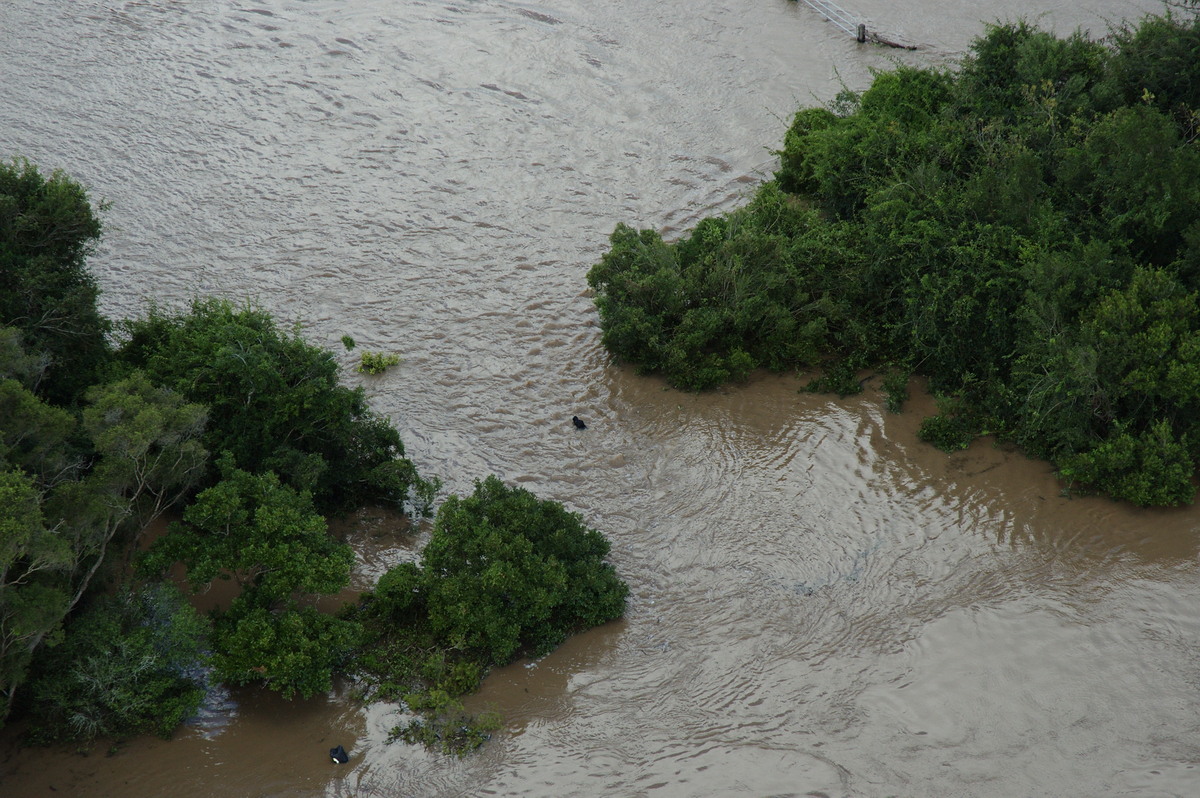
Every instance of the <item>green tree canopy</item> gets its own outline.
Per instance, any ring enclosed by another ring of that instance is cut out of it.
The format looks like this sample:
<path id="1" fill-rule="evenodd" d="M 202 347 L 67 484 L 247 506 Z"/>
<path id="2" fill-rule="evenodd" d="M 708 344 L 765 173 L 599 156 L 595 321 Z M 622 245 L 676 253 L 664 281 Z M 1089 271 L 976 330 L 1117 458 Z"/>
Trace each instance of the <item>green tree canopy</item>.
<path id="1" fill-rule="evenodd" d="M 489 667 L 506 664 L 521 653 L 541 655 L 556 647 L 570 634 L 622 616 L 629 589 L 605 560 L 610 547 L 607 539 L 557 502 L 539 499 L 524 489 L 506 487 L 496 476 L 488 476 L 466 498 L 451 496 L 438 511 L 430 541 L 423 550 L 420 563 L 406 562 L 391 568 L 348 615 L 362 622 L 365 634 L 353 668 L 378 697 L 401 698 L 418 717 L 391 735 L 458 754 L 479 746 L 498 721 L 493 717 L 467 718 L 455 697 L 474 691 Z"/>
<path id="2" fill-rule="evenodd" d="M 217 579 L 236 579 L 242 589 L 229 608 L 216 611 L 212 641 L 214 668 L 222 680 L 237 684 L 259 681 L 289 697 L 298 691 L 304 698 L 331 687 L 333 673 L 357 642 L 359 629 L 354 622 L 326 615 L 297 603 L 297 598 L 336 593 L 347 585 L 354 558 L 351 548 L 328 535 L 326 520 L 314 510 L 310 495 L 283 485 L 273 473 L 253 474 L 236 468 L 228 454 L 220 462 L 222 481 L 202 491 L 184 511 L 182 522 L 171 523 L 167 534 L 154 542 L 140 564 L 146 573 L 160 573 L 178 562 L 186 567 L 186 578 L 194 590 L 201 591 Z"/>
<path id="3" fill-rule="evenodd" d="M 97 310 L 98 288 L 84 261 L 100 231 L 100 223 L 94 214 L 84 187 L 59 171 L 46 178 L 32 164 L 20 160 L 0 164 L 0 326 L 13 326 L 21 331 L 25 348 L 37 359 L 37 368 L 31 375 L 31 389 L 54 404 L 66 405 L 75 402 L 103 369 L 109 355 L 106 337 L 111 325 Z"/>
<path id="4" fill-rule="evenodd" d="M 100 736 L 123 737 L 149 732 L 166 737 L 199 708 L 205 687 L 203 647 L 208 625 L 172 586 L 152 583 L 136 591 L 125 590 L 114 596 L 101 598 L 70 623 L 65 643 L 44 649 L 37 660 L 36 676 L 31 685 L 31 739 L 40 742 L 76 740 L 88 743 Z"/>
<path id="5" fill-rule="evenodd" d="M 431 539 L 423 550 L 424 592 L 432 629 L 451 646 L 476 651 L 487 664 L 506 664 L 522 646 L 541 654 L 557 646 L 569 633 L 617 618 L 623 613 L 627 589 L 604 559 L 610 544 L 600 533 L 585 526 L 580 517 L 554 502 L 540 500 L 524 489 L 506 487 L 496 476 L 488 476 L 468 498 L 449 497 L 439 510 Z"/>
<path id="6" fill-rule="evenodd" d="M 208 426 L 203 440 L 210 452 L 229 452 L 238 468 L 257 473 L 272 471 L 295 490 L 310 491 L 321 510 L 347 509 L 367 503 L 404 504 L 418 478 L 395 428 L 368 407 L 363 391 L 338 384 L 337 365 L 329 351 L 307 344 L 298 334 L 283 332 L 267 312 L 250 307 L 238 308 L 224 299 L 196 300 L 187 312 L 172 314 L 155 309 L 124 327 L 128 337 L 118 354 L 123 364 L 144 370 L 154 384 L 166 386 L 208 409 Z M 214 469 L 210 474 L 209 485 L 218 477 Z"/>
<path id="7" fill-rule="evenodd" d="M 326 521 L 312 506 L 311 496 L 283 485 L 273 473 L 255 474 L 236 468 L 228 455 L 219 462 L 223 477 L 217 484 L 202 491 L 183 513 L 183 521 L 171 523 L 167 534 L 154 542 L 143 561 L 143 568 L 152 573 L 164 571 L 178 561 L 186 567 L 188 582 L 198 591 L 218 578 L 234 579 L 267 603 L 284 600 L 294 593 L 335 593 L 347 584 L 354 555 L 347 545 L 338 543 L 328 534 Z"/>

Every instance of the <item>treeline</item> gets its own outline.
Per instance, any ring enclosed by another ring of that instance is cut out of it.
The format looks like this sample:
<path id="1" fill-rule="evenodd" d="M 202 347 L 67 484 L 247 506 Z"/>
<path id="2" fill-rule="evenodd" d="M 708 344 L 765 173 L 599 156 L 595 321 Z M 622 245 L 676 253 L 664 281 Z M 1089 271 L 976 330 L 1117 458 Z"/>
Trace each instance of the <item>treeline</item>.
<path id="1" fill-rule="evenodd" d="M 899 67 L 879 74 L 862 94 L 845 91 L 826 107 L 800 109 L 785 137 L 778 170 L 743 209 L 703 221 L 675 244 L 619 224 L 603 259 L 590 272 L 606 346 L 615 357 L 688 390 L 703 390 L 763 368 L 778 371 L 819 367 L 824 375 L 810 387 L 847 394 L 859 391 L 861 369 L 881 370 L 892 409 L 899 409 L 910 374 L 925 375 L 941 409 L 921 426 L 923 438 L 949 451 L 989 433 L 1053 462 L 1068 485 L 1099 491 L 1141 505 L 1173 505 L 1192 501 L 1200 438 L 1200 17 L 1186 16 L 1150 16 L 1097 42 L 1079 33 L 1061 39 L 1024 22 L 990 26 L 956 71 Z"/>
<path id="2" fill-rule="evenodd" d="M 557 505 L 488 480 L 485 498 L 447 501 L 437 519 L 424 571 L 410 564 L 389 575 L 363 603 L 332 615 L 314 609 L 314 598 L 340 593 L 348 584 L 355 553 L 328 533 L 327 516 L 372 504 L 428 512 L 441 482 L 420 478 L 392 424 L 368 408 L 363 389 L 342 386 L 333 354 L 280 327 L 266 311 L 217 299 L 199 299 L 180 312 L 151 308 L 143 317 L 113 323 L 97 311 L 98 289 L 84 262 L 102 227 L 83 188 L 61 172 L 46 178 L 31 163 L 0 163 L 0 725 L 14 713 L 28 720 L 27 740 L 46 742 L 169 732 L 195 712 L 211 684 L 261 684 L 290 697 L 328 691 L 336 674 L 364 674 L 369 685 L 383 679 L 423 717 L 413 738 L 436 744 L 455 696 L 474 690 L 488 667 L 557 643 L 569 633 L 622 615 L 627 588 L 604 561 L 608 541 Z M 230 604 L 201 617 L 185 598 L 221 579 L 238 585 Z M 482 740 L 483 731 L 467 719 L 448 748 L 461 749 Z M 142 540 L 149 523 L 170 509 L 176 518 L 161 538 Z M 420 646 L 421 656 L 386 664 L 379 649 L 402 650 L 405 643 Z M 463 549 L 471 535 L 479 535 L 491 565 L 480 570 L 478 552 Z M 454 680 L 432 666 L 431 658 L 456 668 Z"/>

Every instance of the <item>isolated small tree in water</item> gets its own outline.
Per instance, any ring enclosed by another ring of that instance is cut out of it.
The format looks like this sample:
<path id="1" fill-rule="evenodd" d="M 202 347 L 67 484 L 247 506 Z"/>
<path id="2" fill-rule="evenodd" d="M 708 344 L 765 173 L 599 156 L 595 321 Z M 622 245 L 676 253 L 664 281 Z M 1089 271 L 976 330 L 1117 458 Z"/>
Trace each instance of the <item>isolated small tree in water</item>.
<path id="1" fill-rule="evenodd" d="M 365 625 L 370 642 L 361 650 L 356 667 L 380 698 L 401 699 L 422 717 L 394 730 L 393 737 L 459 752 L 478 746 L 496 724 L 495 717 L 465 717 L 456 697 L 474 691 L 488 668 L 509 663 L 521 653 L 545 655 L 571 634 L 622 616 L 629 589 L 605 558 L 611 548 L 607 539 L 557 502 L 539 499 L 524 489 L 505 486 L 496 476 L 489 476 L 466 498 L 451 496 L 439 509 L 431 539 L 423 551 L 420 563 L 404 563 L 389 570 L 353 613 Z"/>

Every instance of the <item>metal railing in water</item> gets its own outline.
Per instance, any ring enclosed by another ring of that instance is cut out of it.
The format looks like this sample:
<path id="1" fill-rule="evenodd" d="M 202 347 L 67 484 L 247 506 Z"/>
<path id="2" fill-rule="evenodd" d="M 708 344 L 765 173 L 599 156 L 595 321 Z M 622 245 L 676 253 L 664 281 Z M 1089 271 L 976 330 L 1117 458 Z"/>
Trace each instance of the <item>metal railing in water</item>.
<path id="1" fill-rule="evenodd" d="M 862 32 L 862 25 L 843 9 L 827 0 L 799 0 L 820 13 L 824 14 L 830 22 L 850 34 L 859 37 Z"/>

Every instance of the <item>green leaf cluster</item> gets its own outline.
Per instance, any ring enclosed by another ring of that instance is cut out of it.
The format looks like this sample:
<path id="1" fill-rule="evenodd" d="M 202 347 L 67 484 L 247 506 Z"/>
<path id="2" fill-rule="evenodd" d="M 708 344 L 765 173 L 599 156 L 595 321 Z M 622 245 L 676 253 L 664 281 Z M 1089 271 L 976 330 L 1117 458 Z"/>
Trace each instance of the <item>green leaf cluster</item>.
<path id="1" fill-rule="evenodd" d="M 366 627 L 365 641 L 354 666 L 380 697 L 401 698 L 419 717 L 394 731 L 394 736 L 461 753 L 481 743 L 495 719 L 465 717 L 455 697 L 474 691 L 489 667 L 507 664 L 522 653 L 541 655 L 553 649 L 570 634 L 621 617 L 629 589 L 605 560 L 610 546 L 607 539 L 557 502 L 541 500 L 525 489 L 505 486 L 496 476 L 489 476 L 467 497 L 450 496 L 439 509 L 430 540 L 423 550 L 420 563 L 405 563 L 390 569 L 350 615 Z"/>
<path id="2" fill-rule="evenodd" d="M 374 352 L 362 352 L 360 363 L 357 370 L 362 373 L 377 375 L 383 373 L 389 368 L 401 362 L 401 358 L 395 354 Z"/>
<path id="3" fill-rule="evenodd" d="M 866 92 L 845 92 L 827 107 L 801 109 L 784 138 L 779 170 L 746 207 L 702 223 L 670 245 L 653 233 L 617 226 L 610 250 L 590 272 L 605 345 L 614 356 L 686 389 L 703 389 L 744 376 L 752 367 L 780 371 L 820 365 L 827 375 L 813 387 L 847 393 L 857 390 L 855 373 L 872 366 L 927 377 L 945 410 L 923 426 L 923 437 L 947 449 L 960 448 L 982 433 L 993 433 L 1055 463 L 1069 482 L 1142 505 L 1189 502 L 1200 445 L 1200 384 L 1195 380 L 1200 276 L 1200 18 L 1167 16 L 1118 29 L 1102 42 L 1077 33 L 1060 39 L 1023 21 L 989 27 L 955 72 L 900 66 L 877 74 Z M 890 383 L 891 405 L 901 393 Z"/>

